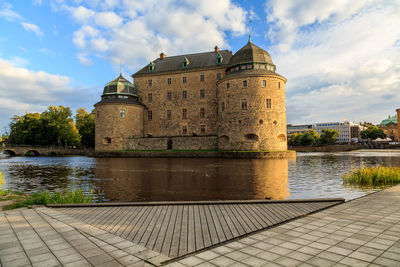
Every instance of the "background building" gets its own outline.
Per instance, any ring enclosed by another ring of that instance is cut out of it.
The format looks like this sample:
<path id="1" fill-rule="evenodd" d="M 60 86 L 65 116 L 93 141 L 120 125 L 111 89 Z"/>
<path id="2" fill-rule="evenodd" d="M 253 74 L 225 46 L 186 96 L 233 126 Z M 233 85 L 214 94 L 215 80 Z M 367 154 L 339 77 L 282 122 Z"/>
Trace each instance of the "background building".
<path id="1" fill-rule="evenodd" d="M 210 52 L 191 54 L 168 57 L 162 52 L 159 58 L 151 62 L 133 75 L 134 85 L 121 76 L 106 85 L 103 92 L 101 101 L 96 104 L 96 150 L 109 150 L 188 149 L 260 150 L 275 151 L 287 151 L 285 93 L 286 79 L 275 72 L 276 67 L 268 53 L 250 41 L 234 54 L 227 50 L 220 51 L 218 47 Z"/>
<path id="2" fill-rule="evenodd" d="M 392 116 L 388 115 L 388 117 L 381 121 L 381 123 L 377 126 L 382 129 L 387 136 L 389 138 L 393 141 L 396 141 L 396 143 L 399 139 L 398 124 L 398 120 L 397 115 Z"/>

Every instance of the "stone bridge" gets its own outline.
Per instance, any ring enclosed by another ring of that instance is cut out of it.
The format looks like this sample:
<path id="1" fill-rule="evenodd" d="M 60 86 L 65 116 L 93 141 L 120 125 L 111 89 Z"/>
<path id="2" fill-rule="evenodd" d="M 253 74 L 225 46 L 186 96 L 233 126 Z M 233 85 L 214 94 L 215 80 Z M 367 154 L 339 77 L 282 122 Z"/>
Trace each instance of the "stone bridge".
<path id="1" fill-rule="evenodd" d="M 54 146 L 19 146 L 17 145 L 13 146 L 8 145 L 0 147 L 0 151 L 8 154 L 11 156 L 45 156 L 68 155 L 86 155 L 90 150 L 86 149 L 76 148 L 69 148 Z"/>

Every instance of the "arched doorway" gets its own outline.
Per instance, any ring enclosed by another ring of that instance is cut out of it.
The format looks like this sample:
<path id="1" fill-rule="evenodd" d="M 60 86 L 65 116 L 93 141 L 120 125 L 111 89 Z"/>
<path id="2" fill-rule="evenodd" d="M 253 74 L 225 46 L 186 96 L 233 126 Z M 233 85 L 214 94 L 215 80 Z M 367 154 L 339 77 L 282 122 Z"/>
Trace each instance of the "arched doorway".
<path id="1" fill-rule="evenodd" d="M 172 150 L 173 146 L 173 142 L 170 138 L 167 142 L 167 148 L 168 150 Z"/>

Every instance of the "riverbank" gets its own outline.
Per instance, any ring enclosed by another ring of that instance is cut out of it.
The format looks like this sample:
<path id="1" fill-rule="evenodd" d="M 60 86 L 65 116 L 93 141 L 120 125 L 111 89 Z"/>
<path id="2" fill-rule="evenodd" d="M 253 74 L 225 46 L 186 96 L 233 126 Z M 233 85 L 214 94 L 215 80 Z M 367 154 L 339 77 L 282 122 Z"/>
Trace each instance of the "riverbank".
<path id="1" fill-rule="evenodd" d="M 118 157 L 125 158 L 217 158 L 240 159 L 279 159 L 296 158 L 296 152 L 292 150 L 284 151 L 230 151 L 188 150 L 164 150 L 160 151 L 92 151 L 87 154 L 91 157 L 108 158 Z"/>
<path id="2" fill-rule="evenodd" d="M 367 149 L 400 149 L 400 145 L 391 145 L 387 143 L 372 143 L 370 144 L 340 144 L 330 145 L 308 146 L 289 146 L 288 149 L 291 150 L 298 152 L 343 152 L 356 150 Z"/>

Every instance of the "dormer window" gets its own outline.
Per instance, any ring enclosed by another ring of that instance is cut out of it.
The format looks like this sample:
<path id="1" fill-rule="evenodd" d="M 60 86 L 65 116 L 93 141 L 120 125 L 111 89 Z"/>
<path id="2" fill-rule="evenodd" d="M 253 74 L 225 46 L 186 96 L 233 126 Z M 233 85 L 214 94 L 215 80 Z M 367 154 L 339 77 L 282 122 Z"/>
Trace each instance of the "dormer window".
<path id="1" fill-rule="evenodd" d="M 155 67 L 155 64 L 152 62 L 150 62 L 148 66 L 149 71 L 153 71 Z"/>
<path id="2" fill-rule="evenodd" d="M 185 68 L 187 68 L 189 64 L 189 61 L 185 56 L 182 63 L 182 66 Z"/>
<path id="3" fill-rule="evenodd" d="M 223 59 L 220 53 L 218 53 L 217 56 L 217 64 L 221 64 L 223 60 Z"/>

